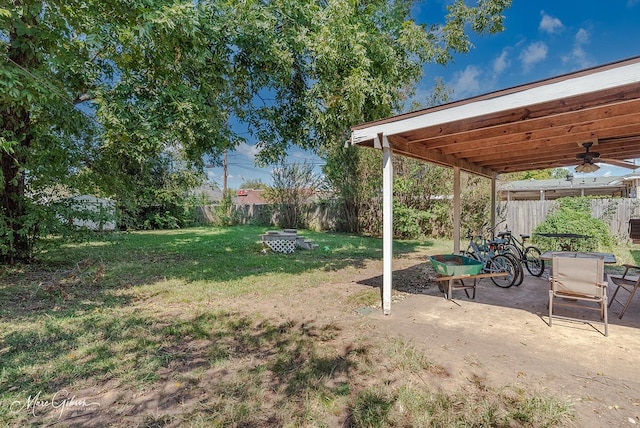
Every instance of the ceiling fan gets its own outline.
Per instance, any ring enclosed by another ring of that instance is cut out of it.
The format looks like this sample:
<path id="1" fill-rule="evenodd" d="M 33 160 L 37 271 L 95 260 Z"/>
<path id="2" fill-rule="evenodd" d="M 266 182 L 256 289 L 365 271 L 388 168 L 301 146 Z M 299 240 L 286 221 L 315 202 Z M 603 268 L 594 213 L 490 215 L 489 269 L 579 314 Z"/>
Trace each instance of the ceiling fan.
<path id="1" fill-rule="evenodd" d="M 633 169 L 639 168 L 638 166 L 630 163 L 614 159 L 606 159 L 600 158 L 600 153 L 590 151 L 591 146 L 597 145 L 598 141 L 596 139 L 595 141 L 587 142 L 579 144 L 585 148 L 585 153 L 580 153 L 576 156 L 576 160 L 583 161 L 575 169 L 576 172 L 583 172 L 588 173 L 597 171 L 600 167 L 594 163 L 599 162 L 607 163 L 615 166 Z"/>

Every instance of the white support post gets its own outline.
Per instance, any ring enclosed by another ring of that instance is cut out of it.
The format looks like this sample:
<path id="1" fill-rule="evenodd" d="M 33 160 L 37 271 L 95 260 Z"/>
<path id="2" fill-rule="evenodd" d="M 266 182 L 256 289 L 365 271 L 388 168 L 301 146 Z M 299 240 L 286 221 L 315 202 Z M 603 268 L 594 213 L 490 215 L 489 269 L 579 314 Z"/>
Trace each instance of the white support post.
<path id="1" fill-rule="evenodd" d="M 495 232 L 496 222 L 496 209 L 497 193 L 496 180 L 495 176 L 491 178 L 491 203 L 490 201 L 491 209 L 491 215 L 490 222 L 492 230 Z"/>
<path id="2" fill-rule="evenodd" d="M 453 170 L 454 174 L 453 193 L 453 236 L 454 246 L 453 251 L 456 255 L 460 252 L 461 222 L 461 194 L 460 173 L 461 171 L 459 167 L 454 167 Z"/>
<path id="3" fill-rule="evenodd" d="M 391 311 L 392 281 L 393 241 L 393 164 L 392 166 L 393 155 L 386 136 L 383 137 L 383 199 L 383 288 L 382 292 L 383 306 L 383 313 L 388 316 Z"/>

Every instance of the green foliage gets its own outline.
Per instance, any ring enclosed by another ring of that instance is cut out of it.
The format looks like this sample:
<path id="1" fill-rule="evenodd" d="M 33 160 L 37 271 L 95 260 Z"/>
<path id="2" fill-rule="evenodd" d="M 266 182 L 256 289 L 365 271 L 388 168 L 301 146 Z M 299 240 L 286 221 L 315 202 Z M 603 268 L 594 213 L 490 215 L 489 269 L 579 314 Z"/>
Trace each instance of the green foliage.
<path id="1" fill-rule="evenodd" d="M 490 219 L 491 209 L 490 200 L 491 202 L 490 182 L 488 179 L 473 175 L 465 174 L 461 174 L 461 217 L 465 223 L 462 224 L 463 234 L 467 229 L 473 231 L 481 231 L 482 225 L 486 225 Z M 448 237 L 452 236 L 453 223 L 451 219 L 451 224 Z M 452 213 L 452 207 L 450 212 Z"/>
<path id="2" fill-rule="evenodd" d="M 236 224 L 236 219 L 234 215 L 233 207 L 232 192 L 228 190 L 223 196 L 223 198 L 220 203 L 215 209 L 214 213 L 215 217 L 213 224 L 216 226 L 231 226 Z"/>
<path id="3" fill-rule="evenodd" d="M 279 167 L 274 169 L 272 176 L 273 184 L 267 188 L 264 196 L 266 200 L 272 204 L 276 214 L 276 222 L 279 227 L 286 228 L 302 228 L 306 226 L 305 212 L 305 208 L 309 203 L 310 199 L 315 196 L 321 188 L 323 182 L 322 178 L 316 175 L 313 170 L 313 166 L 308 164 L 295 164 L 283 164 Z"/>
<path id="4" fill-rule="evenodd" d="M 426 236 L 440 236 L 450 222 L 450 216 L 451 202 L 448 197 L 452 192 L 452 170 L 404 157 L 395 157 L 394 162 L 394 234 L 399 237 L 415 239 L 422 238 Z"/>
<path id="5" fill-rule="evenodd" d="M 418 209 L 405 206 L 400 204 L 394 203 L 394 236 L 399 238 L 408 239 L 417 239 L 425 237 L 423 226 L 432 220 L 432 215 L 428 212 L 422 211 Z"/>
<path id="6" fill-rule="evenodd" d="M 375 203 L 379 198 L 379 189 L 381 185 L 381 176 L 380 172 L 381 158 L 379 153 L 364 151 L 342 145 L 336 145 L 327 149 L 323 171 L 329 185 L 335 193 L 338 212 L 336 230 L 341 231 L 362 232 L 366 234 L 370 232 L 369 228 L 376 230 L 379 222 L 376 216 L 372 216 L 366 208 L 367 204 Z"/>
<path id="7" fill-rule="evenodd" d="M 410 239 L 422 239 L 426 237 L 451 237 L 453 232 L 452 199 L 453 172 L 449 169 L 397 155 L 394 159 L 394 236 Z M 351 215 L 355 217 L 360 232 L 367 235 L 380 236 L 382 231 L 382 176 L 380 152 L 375 151 L 351 149 L 349 159 L 357 164 L 359 181 L 349 174 L 349 167 L 339 161 L 344 158 L 339 155 L 325 166 L 325 172 L 331 182 L 341 180 L 351 185 L 343 185 L 344 191 L 339 192 L 342 213 L 338 218 L 344 221 Z M 462 215 L 466 222 L 464 226 L 476 230 L 489 219 L 490 197 L 490 184 L 488 180 L 472 175 L 462 173 L 461 178 L 461 195 Z M 343 198 L 349 194 L 352 198 L 350 204 Z M 352 208 L 347 212 L 346 207 Z"/>
<path id="8" fill-rule="evenodd" d="M 529 426 L 567 426 L 571 411 L 567 403 L 552 396 L 518 388 L 499 388 L 476 379 L 453 378 L 464 383 L 460 388 L 444 391 L 436 386 L 447 371 L 430 360 L 428 349 L 401 340 L 369 340 L 371 335 L 359 335 L 354 342 L 350 313 L 368 299 L 342 303 L 347 320 L 300 322 L 285 311 L 286 297 L 305 293 L 303 289 L 341 281 L 353 273 L 353 267 L 380 260 L 382 244 L 379 239 L 304 231 L 314 243 L 331 248 L 331 252 L 299 251 L 291 255 L 261 254 L 259 237 L 266 229 L 248 226 L 228 228 L 205 228 L 112 234 L 108 240 L 96 239 L 81 245 L 65 245 L 42 256 L 42 263 L 20 266 L 11 273 L 3 272 L 0 294 L 0 338 L 3 347 L 0 356 L 0 403 L 14 403 L 41 392 L 43 401 L 64 390 L 81 391 L 107 383 L 114 398 L 111 407 L 130 406 L 130 391 L 156 391 L 167 402 L 147 415 L 144 425 L 219 426 L 274 426 L 318 426 L 337 420 L 353 427 L 384 426 L 520 426 L 525 420 Z M 0 424 L 10 426 L 59 424 L 58 414 L 76 424 L 131 425 L 132 419 L 128 412 L 107 412 L 87 406 L 83 412 L 35 406 L 36 418 L 30 411 L 14 412 L 9 404 L 0 406 Z M 259 300 L 276 309 L 256 315 L 253 307 L 222 311 L 212 303 L 240 302 Z M 416 242 L 399 241 L 393 245 L 396 257 L 420 254 Z M 428 250 L 439 253 L 452 245 L 448 242 Z M 314 312 L 327 302 L 309 302 Z M 378 287 L 366 287 L 374 295 Z M 380 365 L 390 369 L 381 373 Z M 225 376 L 210 376 L 213 371 Z"/>
<path id="9" fill-rule="evenodd" d="M 317 58 L 317 83 L 309 89 L 314 95 L 310 110 L 309 128 L 315 131 L 311 140 L 322 145 L 316 149 L 327 162 L 326 173 L 332 187 L 338 192 L 344 219 L 343 230 L 378 233 L 380 221 L 379 211 L 375 206 L 379 202 L 380 174 L 372 173 L 372 169 L 380 169 L 379 156 L 361 157 L 341 148 L 349 135 L 345 125 L 366 122 L 382 118 L 402 110 L 407 99 L 414 94 L 414 85 L 421 76 L 424 62 L 448 63 L 453 52 L 466 52 L 470 47 L 467 31 L 473 31 L 483 34 L 501 31 L 503 18 L 501 14 L 511 1 L 481 1 L 474 8 L 459 0 L 449 7 L 443 24 L 417 25 L 410 17 L 414 1 L 384 2 L 372 2 L 363 7 L 347 2 L 329 2 L 328 12 L 334 12 L 326 19 L 327 25 L 318 35 L 310 33 L 311 43 L 319 54 Z M 430 105 L 448 100 L 449 93 L 441 82 L 437 82 L 434 94 L 423 103 Z M 364 219 L 359 222 L 353 218 Z"/>
<path id="10" fill-rule="evenodd" d="M 350 125 L 387 116 L 400 108 L 421 76 L 424 62 L 446 63 L 454 52 L 464 52 L 470 47 L 467 30 L 485 34 L 500 31 L 507 0 L 485 0 L 472 7 L 459 0 L 451 6 L 443 24 L 419 25 L 410 18 L 414 0 L 362 2 L 299 0 L 224 2 L 215 1 L 179 2 L 172 0 L 127 2 L 103 0 L 52 2 L 28 0 L 0 8 L 0 50 L 5 53 L 0 76 L 0 151 L 3 166 L 2 189 L 3 259 L 30 258 L 35 214 L 28 210 L 42 201 L 28 200 L 35 194 L 51 192 L 57 186 L 69 193 L 90 193 L 119 199 L 127 227 L 185 224 L 184 199 L 174 185 L 162 186 L 158 193 L 141 188 L 157 184 L 156 160 L 172 149 L 191 167 L 201 168 L 203 154 L 217 160 L 223 152 L 244 139 L 230 127 L 230 122 L 242 121 L 263 144 L 259 159 L 264 163 L 280 161 L 292 144 L 324 154 L 347 139 Z M 343 201 L 355 205 L 356 199 L 347 194 Z M 355 169 L 351 169 L 352 183 L 360 179 Z M 166 202 L 177 197 L 177 203 Z"/>
<path id="11" fill-rule="evenodd" d="M 563 168 L 554 168 L 552 169 L 544 169 L 503 174 L 500 175 L 501 180 L 509 181 L 528 180 L 536 180 L 555 179 L 553 178 L 562 179 L 566 179 L 570 173 L 567 169 Z"/>
<path id="12" fill-rule="evenodd" d="M 535 237 L 537 244 L 543 249 L 556 250 L 560 249 L 578 251 L 595 251 L 599 249 L 610 250 L 613 242 L 607 224 L 600 219 L 594 218 L 591 213 L 590 197 L 577 197 L 573 198 L 560 198 L 556 209 L 548 215 L 546 219 L 536 227 L 534 234 L 547 233 L 563 233 L 585 235 L 589 238 L 548 238 L 540 236 Z"/>
<path id="13" fill-rule="evenodd" d="M 396 235 L 406 238 L 417 239 L 425 237 L 451 237 L 453 229 L 453 214 L 452 194 L 453 172 L 449 169 L 416 161 L 412 159 L 399 157 L 395 160 L 397 175 L 394 181 L 394 226 Z M 462 227 L 474 230 L 479 230 L 489 217 L 490 205 L 490 184 L 488 180 L 480 177 L 468 174 L 461 174 L 461 205 L 462 217 L 465 221 Z"/>
<path id="14" fill-rule="evenodd" d="M 101 183 L 101 190 L 110 192 L 118 202 L 121 214 L 120 227 L 124 229 L 155 229 L 185 227 L 194 221 L 195 209 L 199 202 L 190 190 L 202 184 L 204 180 L 204 176 L 197 167 L 181 158 L 179 153 L 166 152 L 153 156 L 141 157 L 137 160 L 123 155 L 118 162 L 111 158 L 102 158 L 93 167 L 106 175 L 107 170 L 112 171 L 112 175 Z"/>

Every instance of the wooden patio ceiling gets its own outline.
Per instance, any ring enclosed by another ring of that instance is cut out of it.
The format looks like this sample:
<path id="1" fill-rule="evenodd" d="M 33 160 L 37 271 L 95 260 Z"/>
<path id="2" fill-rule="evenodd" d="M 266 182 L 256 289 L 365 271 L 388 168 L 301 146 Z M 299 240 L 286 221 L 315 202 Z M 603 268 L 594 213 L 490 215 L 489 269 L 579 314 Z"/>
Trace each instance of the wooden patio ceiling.
<path id="1" fill-rule="evenodd" d="M 463 170 L 488 177 L 504 173 L 579 165 L 576 155 L 585 151 L 582 143 L 595 142 L 590 151 L 600 152 L 600 158 L 614 164 L 630 159 L 640 158 L 640 56 L 629 59 L 451 103 L 352 127 L 351 144 L 380 148 L 385 136 L 391 150 L 395 153 L 450 167 L 459 167 Z"/>

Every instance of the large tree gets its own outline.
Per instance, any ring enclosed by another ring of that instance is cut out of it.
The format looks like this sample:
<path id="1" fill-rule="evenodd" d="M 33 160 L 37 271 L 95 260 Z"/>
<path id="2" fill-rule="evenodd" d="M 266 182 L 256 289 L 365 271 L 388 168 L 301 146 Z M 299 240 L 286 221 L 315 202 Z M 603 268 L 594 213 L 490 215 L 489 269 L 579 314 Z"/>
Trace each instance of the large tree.
<path id="1" fill-rule="evenodd" d="M 350 132 L 349 126 L 386 117 L 401 112 L 414 94 L 414 86 L 421 77 L 424 63 L 429 62 L 448 64 L 454 52 L 465 53 L 472 47 L 469 38 L 470 30 L 479 34 L 501 32 L 503 20 L 502 11 L 511 4 L 511 0 L 481 0 L 471 7 L 462 0 L 450 2 L 443 20 L 429 24 L 417 24 L 410 16 L 416 2 L 409 0 L 391 2 L 381 1 L 350 3 L 336 2 L 334 7 L 341 8 L 341 13 L 327 13 L 332 21 L 316 45 L 325 47 L 320 51 L 317 76 L 313 90 L 313 128 L 321 144 L 319 151 L 327 161 L 326 175 L 340 194 L 342 218 L 349 220 L 343 226 L 350 231 L 358 231 L 362 225 L 360 207 L 370 205 L 380 188 L 369 185 L 368 181 L 377 184 L 370 174 L 371 169 L 362 163 L 370 162 L 371 156 L 363 156 L 360 151 L 342 147 Z M 431 100 L 418 100 L 420 104 L 430 104 L 447 99 L 449 93 L 440 82 Z M 329 67 L 323 65 L 322 58 L 330 57 Z M 330 49 L 325 46 L 327 39 Z"/>
<path id="2" fill-rule="evenodd" d="M 218 154 L 230 136 L 228 125 L 229 112 L 240 104 L 230 91 L 234 86 L 229 57 L 235 55 L 230 40 L 235 29 L 224 31 L 223 27 L 233 25 L 229 18 L 231 11 L 218 11 L 214 4 L 160 0 L 149 1 L 87 0 L 1 0 L 0 5 L 0 75 L 0 145 L 2 172 L 0 179 L 0 257 L 6 261 L 29 258 L 34 240 L 42 230 L 47 214 L 46 206 L 52 198 L 80 191 L 92 191 L 110 196 L 129 194 L 139 180 L 130 179 L 157 169 L 158 160 L 168 152 L 178 151 L 187 168 L 200 165 L 203 153 Z"/>
<path id="3" fill-rule="evenodd" d="M 422 66 L 426 61 L 448 62 L 451 52 L 468 50 L 467 30 L 483 33 L 501 30 L 502 11 L 511 0 L 480 0 L 473 6 L 453 0 L 443 21 L 429 26 L 417 24 L 410 16 L 415 0 L 197 0 L 0 0 L 0 145 L 2 172 L 0 184 L 0 256 L 5 260 L 29 257 L 47 199 L 60 188 L 67 192 L 89 190 L 107 197 L 129 192 L 134 181 L 126 178 L 148 170 L 168 150 L 179 150 L 182 161 L 199 168 L 204 153 L 215 158 L 244 138 L 230 124 L 244 121 L 263 144 L 262 162 L 278 162 L 292 144 L 328 155 L 345 141 L 351 124 L 386 116 L 397 110 L 421 75 Z"/>

